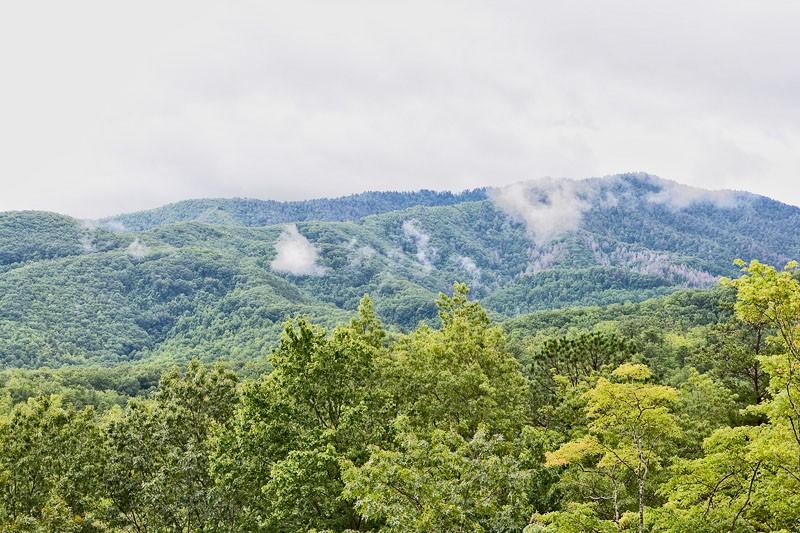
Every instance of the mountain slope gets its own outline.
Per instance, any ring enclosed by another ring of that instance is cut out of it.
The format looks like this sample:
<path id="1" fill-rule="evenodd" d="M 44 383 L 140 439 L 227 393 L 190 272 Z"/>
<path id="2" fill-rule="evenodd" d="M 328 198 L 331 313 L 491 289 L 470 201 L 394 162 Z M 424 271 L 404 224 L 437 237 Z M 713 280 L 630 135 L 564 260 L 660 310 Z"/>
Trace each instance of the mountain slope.
<path id="1" fill-rule="evenodd" d="M 361 295 L 370 293 L 383 320 L 398 328 L 410 328 L 422 320 L 436 321 L 433 299 L 456 281 L 465 281 L 499 320 L 539 310 L 640 301 L 681 289 L 712 287 L 719 276 L 736 273 L 731 261 L 737 257 L 781 264 L 800 255 L 800 209 L 747 193 L 702 191 L 639 173 L 580 181 L 541 180 L 500 189 L 473 191 L 459 195 L 436 193 L 371 193 L 337 200 L 311 201 L 301 210 L 298 203 L 243 204 L 238 200 L 177 204 L 152 212 L 115 218 L 126 225 L 146 227 L 144 231 L 108 231 L 113 224 L 80 222 L 58 214 L 28 212 L 0 214 L 0 365 L 14 367 L 147 359 L 228 358 L 247 360 L 264 355 L 287 317 L 301 312 L 328 324 L 354 310 Z M 225 216 L 206 218 L 202 209 L 220 202 Z M 276 217 L 291 224 L 257 224 Z M 261 206 L 248 212 L 242 205 Z M 182 217 L 193 220 L 167 222 Z"/>

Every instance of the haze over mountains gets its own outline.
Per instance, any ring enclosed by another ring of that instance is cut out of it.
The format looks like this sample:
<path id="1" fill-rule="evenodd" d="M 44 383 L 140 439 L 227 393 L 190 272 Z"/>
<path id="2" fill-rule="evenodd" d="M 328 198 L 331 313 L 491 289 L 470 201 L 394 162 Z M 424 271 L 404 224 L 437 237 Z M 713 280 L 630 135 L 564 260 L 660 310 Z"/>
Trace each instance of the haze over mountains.
<path id="1" fill-rule="evenodd" d="M 382 319 L 396 328 L 410 328 L 422 321 L 435 321 L 434 299 L 439 291 L 447 291 L 454 281 L 464 281 L 499 320 L 543 309 L 637 301 L 683 289 L 711 287 L 720 276 L 736 274 L 733 258 L 756 259 L 779 265 L 800 255 L 800 208 L 744 192 L 700 190 L 640 173 L 581 180 L 538 180 L 496 189 L 479 189 L 458 193 L 423 191 L 411 193 L 371 192 L 341 198 L 290 202 L 237 199 L 192 200 L 91 222 L 45 212 L 0 212 L 0 365 L 27 367 L 158 358 L 250 359 L 264 354 L 287 317 L 302 312 L 323 323 L 334 323 L 353 311 L 363 293 L 371 294 Z"/>

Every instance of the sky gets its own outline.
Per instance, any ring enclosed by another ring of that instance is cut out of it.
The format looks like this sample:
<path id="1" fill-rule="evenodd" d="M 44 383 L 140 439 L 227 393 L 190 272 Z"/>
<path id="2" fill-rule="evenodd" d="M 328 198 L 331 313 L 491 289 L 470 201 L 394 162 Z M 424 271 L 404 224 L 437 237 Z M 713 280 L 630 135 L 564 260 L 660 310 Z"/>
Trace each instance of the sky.
<path id="1" fill-rule="evenodd" d="M 88 219 L 142 209 L 188 198 L 236 196 L 287 200 L 347 194 L 366 190 L 461 189 L 547 177 L 591 177 L 638 170 L 699 187 L 749 190 L 800 206 L 800 1 L 722 0 L 576 1 L 325 1 L 87 0 L 30 0 L 0 4 L 0 210 L 45 209 Z"/>

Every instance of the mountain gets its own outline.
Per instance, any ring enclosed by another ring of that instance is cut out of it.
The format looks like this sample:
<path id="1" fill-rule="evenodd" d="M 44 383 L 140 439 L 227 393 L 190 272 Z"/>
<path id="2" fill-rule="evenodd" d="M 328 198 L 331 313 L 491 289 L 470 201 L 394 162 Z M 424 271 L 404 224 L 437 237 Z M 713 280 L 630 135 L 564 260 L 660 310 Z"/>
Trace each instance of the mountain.
<path id="1" fill-rule="evenodd" d="M 720 276 L 736 274 L 733 258 L 756 258 L 778 266 L 800 255 L 800 208 L 744 192 L 700 190 L 640 173 L 582 180 L 539 180 L 500 188 L 451 193 L 367 193 L 336 199 L 284 202 L 233 199 L 180 202 L 154 210 L 87 222 L 49 212 L 9 212 L 0 214 L 0 366 L 29 367 L 139 360 L 168 361 L 191 358 L 249 360 L 264 354 L 273 343 L 286 316 L 302 313 L 327 325 L 346 318 L 365 292 L 371 295 L 383 320 L 397 328 L 411 328 L 422 320 L 436 322 L 434 300 L 439 291 L 447 291 L 454 281 L 464 281 L 497 319 L 504 320 L 540 310 L 640 301 L 684 289 L 712 287 Z"/>
<path id="2" fill-rule="evenodd" d="M 100 222 L 109 227 L 120 230 L 142 231 L 164 224 L 193 221 L 214 224 L 258 226 L 310 220 L 329 221 L 357 220 L 366 216 L 416 206 L 439 206 L 486 199 L 486 189 L 475 189 L 458 193 L 423 190 L 412 192 L 368 192 L 332 199 L 317 199 L 284 202 L 253 199 L 199 199 L 182 201 L 150 210 L 120 215 L 104 219 Z"/>

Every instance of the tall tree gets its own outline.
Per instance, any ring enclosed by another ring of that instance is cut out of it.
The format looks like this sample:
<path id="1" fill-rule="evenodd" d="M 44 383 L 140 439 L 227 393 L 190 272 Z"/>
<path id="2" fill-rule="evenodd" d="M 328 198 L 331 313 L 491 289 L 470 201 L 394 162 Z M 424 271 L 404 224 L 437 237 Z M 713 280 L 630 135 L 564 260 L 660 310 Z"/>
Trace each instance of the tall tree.
<path id="1" fill-rule="evenodd" d="M 434 329 L 424 326 L 399 341 L 393 349 L 384 379 L 394 392 L 394 399 L 401 413 L 407 415 L 413 427 L 426 430 L 436 429 L 453 430 L 469 439 L 482 424 L 490 426 L 492 430 L 513 437 L 530 418 L 527 403 L 527 382 L 520 370 L 520 365 L 507 349 L 504 335 L 501 329 L 492 325 L 485 311 L 479 303 L 468 299 L 469 290 L 464 284 L 455 284 L 452 297 L 442 294 L 437 301 L 442 329 Z"/>
<path id="2" fill-rule="evenodd" d="M 216 530 L 228 521 L 230 512 L 209 474 L 210 438 L 213 428 L 228 425 L 235 407 L 237 380 L 234 374 L 220 364 L 209 367 L 193 360 L 183 372 L 176 368 L 164 373 L 159 389 L 152 400 L 133 400 L 121 415 L 110 417 L 107 430 L 111 452 L 110 466 L 104 476 L 109 494 L 131 528 L 139 532 L 165 530 L 183 532 Z"/>
<path id="3" fill-rule="evenodd" d="M 648 479 L 653 470 L 659 467 L 668 455 L 670 443 L 680 437 L 680 429 L 670 408 L 677 398 L 677 391 L 670 387 L 648 383 L 651 373 L 645 365 L 625 363 L 612 372 L 611 380 L 601 377 L 595 386 L 585 394 L 587 401 L 588 432 L 585 436 L 562 445 L 558 450 L 547 455 L 547 465 L 552 466 L 573 465 L 579 469 L 585 466 L 609 480 L 614 512 L 612 519 L 619 525 L 620 515 L 617 496 L 624 472 L 632 477 L 635 487 L 638 516 L 638 529 L 640 533 L 644 530 L 644 515 Z"/>
<path id="4" fill-rule="evenodd" d="M 381 356 L 384 333 L 369 298 L 361 301 L 358 314 L 348 325 L 337 327 L 330 333 L 302 318 L 287 321 L 279 344 L 270 357 L 274 372 L 246 387 L 232 428 L 217 434 L 213 471 L 216 479 L 229 490 L 228 499 L 240 502 L 239 523 L 243 529 L 294 530 L 323 529 L 361 529 L 361 519 L 350 504 L 342 498 L 343 485 L 339 463 L 344 460 L 360 465 L 368 458 L 368 445 L 382 443 L 391 431 L 392 404 L 381 392 L 376 360 Z"/>

